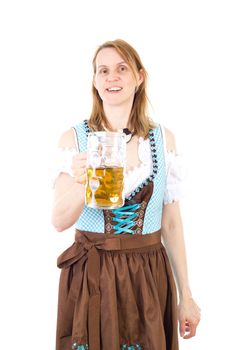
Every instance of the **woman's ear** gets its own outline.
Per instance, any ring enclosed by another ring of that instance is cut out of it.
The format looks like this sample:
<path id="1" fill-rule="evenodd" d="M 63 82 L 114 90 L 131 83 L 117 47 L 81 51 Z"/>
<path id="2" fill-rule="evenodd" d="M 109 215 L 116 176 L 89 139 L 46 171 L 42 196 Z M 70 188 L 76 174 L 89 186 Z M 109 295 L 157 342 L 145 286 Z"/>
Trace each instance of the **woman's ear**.
<path id="1" fill-rule="evenodd" d="M 96 90 L 96 86 L 95 75 L 93 77 L 93 85 L 95 88 Z"/>
<path id="2" fill-rule="evenodd" d="M 140 69 L 138 73 L 137 86 L 137 90 L 141 84 L 144 80 L 144 73 L 143 69 Z"/>

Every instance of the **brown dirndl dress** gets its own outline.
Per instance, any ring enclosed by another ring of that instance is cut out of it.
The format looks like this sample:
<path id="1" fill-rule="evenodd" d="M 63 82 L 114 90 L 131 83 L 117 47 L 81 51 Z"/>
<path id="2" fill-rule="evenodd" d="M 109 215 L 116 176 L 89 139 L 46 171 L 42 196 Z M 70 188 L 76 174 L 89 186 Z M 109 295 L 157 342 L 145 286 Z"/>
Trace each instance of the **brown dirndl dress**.
<path id="1" fill-rule="evenodd" d="M 58 309 L 56 350 L 141 350 L 178 350 L 177 296 L 173 276 L 167 255 L 161 240 L 161 232 L 159 231 L 149 234 L 114 234 L 112 230 L 107 230 L 103 233 L 80 231 L 76 230 L 75 241 L 72 246 L 63 252 L 58 259 L 58 266 L 62 268 L 60 277 Z M 111 211 L 104 211 L 105 222 L 109 222 Z M 141 192 L 146 193 L 145 189 Z"/>

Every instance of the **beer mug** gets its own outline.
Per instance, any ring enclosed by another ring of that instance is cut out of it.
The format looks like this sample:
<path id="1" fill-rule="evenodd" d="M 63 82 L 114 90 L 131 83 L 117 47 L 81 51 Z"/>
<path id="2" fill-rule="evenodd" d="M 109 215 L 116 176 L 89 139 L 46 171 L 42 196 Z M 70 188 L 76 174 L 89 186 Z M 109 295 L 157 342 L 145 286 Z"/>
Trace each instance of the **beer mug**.
<path id="1" fill-rule="evenodd" d="M 116 132 L 109 132 L 100 131 L 96 132 L 91 132 L 88 134 L 87 147 L 87 176 L 85 200 L 86 205 L 93 208 L 108 209 L 112 209 L 120 207 L 124 205 L 124 179 L 126 150 L 126 136 L 124 133 Z"/>

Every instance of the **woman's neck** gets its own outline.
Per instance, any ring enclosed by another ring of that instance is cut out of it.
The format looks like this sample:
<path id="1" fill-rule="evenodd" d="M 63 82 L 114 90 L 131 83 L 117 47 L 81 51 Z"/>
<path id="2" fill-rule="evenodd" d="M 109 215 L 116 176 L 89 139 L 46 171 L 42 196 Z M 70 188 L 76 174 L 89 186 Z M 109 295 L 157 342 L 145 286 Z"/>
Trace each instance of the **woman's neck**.
<path id="1" fill-rule="evenodd" d="M 113 129 L 114 130 L 122 129 L 127 127 L 128 126 L 128 122 L 132 106 L 121 106 L 117 105 L 119 106 L 104 106 L 104 111 L 108 121 Z"/>

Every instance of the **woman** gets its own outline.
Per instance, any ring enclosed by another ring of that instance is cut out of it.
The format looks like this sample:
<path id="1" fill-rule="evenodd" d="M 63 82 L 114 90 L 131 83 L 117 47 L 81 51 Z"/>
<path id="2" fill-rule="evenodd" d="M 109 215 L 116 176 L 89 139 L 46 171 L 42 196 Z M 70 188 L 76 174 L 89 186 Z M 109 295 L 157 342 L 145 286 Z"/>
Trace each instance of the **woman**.
<path id="1" fill-rule="evenodd" d="M 75 224 L 76 230 L 76 241 L 58 259 L 58 265 L 61 269 L 59 293 L 57 331 L 57 350 L 81 349 L 99 350 L 140 349 L 178 350 L 177 315 L 180 327 L 180 335 L 186 339 L 193 337 L 200 319 L 200 310 L 192 297 L 188 281 L 182 223 L 179 207 L 179 179 L 176 170 L 177 159 L 174 135 L 161 125 L 154 124 L 147 115 L 146 82 L 147 78 L 146 71 L 137 53 L 129 44 L 122 40 L 105 42 L 96 51 L 93 61 L 94 72 L 92 89 L 93 97 L 93 107 L 91 117 L 64 133 L 61 137 L 59 145 L 69 166 L 62 165 L 55 183 L 55 194 L 53 212 L 53 224 L 60 233 Z M 98 210 L 84 206 L 86 173 L 86 148 L 87 134 L 92 130 L 118 131 L 127 128 L 128 139 L 126 150 L 125 207 L 137 215 L 130 221 L 133 225 L 130 232 L 118 233 L 114 221 L 120 214 L 110 210 Z M 176 279 L 179 296 L 179 303 L 177 307 L 176 287 L 173 278 L 172 269 Z M 74 156 L 72 150 L 76 150 L 78 154 Z"/>

